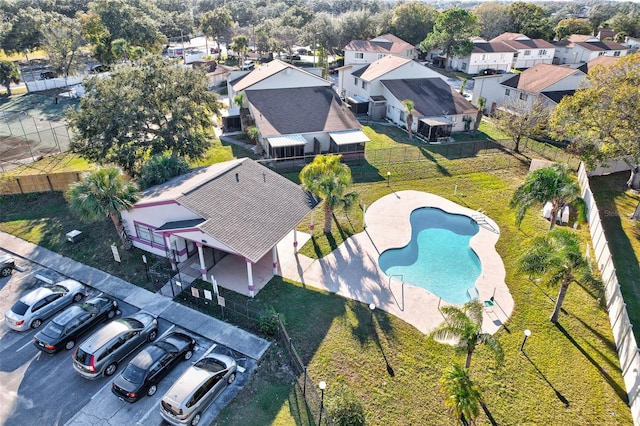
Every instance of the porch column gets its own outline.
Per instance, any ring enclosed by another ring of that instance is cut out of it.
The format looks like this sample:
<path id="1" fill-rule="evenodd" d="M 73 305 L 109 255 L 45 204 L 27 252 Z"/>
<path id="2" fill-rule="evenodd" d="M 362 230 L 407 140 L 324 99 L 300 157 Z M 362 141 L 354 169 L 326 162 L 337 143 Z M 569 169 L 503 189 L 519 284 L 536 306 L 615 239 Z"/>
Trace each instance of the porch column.
<path id="1" fill-rule="evenodd" d="M 272 249 L 272 261 L 273 271 L 274 275 L 278 273 L 278 269 L 277 252 L 277 246 L 274 246 Z"/>
<path id="2" fill-rule="evenodd" d="M 245 258 L 246 264 L 247 265 L 248 283 L 249 297 L 253 298 L 255 294 L 254 292 L 254 288 L 252 272 L 252 262 L 248 259 Z"/>
<path id="3" fill-rule="evenodd" d="M 206 281 L 207 277 L 207 271 L 203 254 L 203 248 L 202 250 L 203 244 L 200 242 L 196 242 L 196 246 L 198 247 L 198 252 L 200 264 L 200 270 L 202 278 L 202 279 Z"/>
<path id="4" fill-rule="evenodd" d="M 297 240 L 297 231 L 294 227 L 293 232 L 294 241 L 293 243 L 294 249 L 297 248 L 298 243 Z"/>
<path id="5" fill-rule="evenodd" d="M 165 245 L 168 250 L 169 256 L 169 260 L 173 271 L 177 270 L 176 262 L 176 258 L 177 254 L 171 247 L 170 238 L 170 234 L 164 233 L 163 232 L 163 236 L 165 243 Z"/>
<path id="6" fill-rule="evenodd" d="M 315 208 L 311 210 L 310 222 L 310 226 L 309 227 L 310 231 L 313 231 L 314 229 L 314 216 Z"/>

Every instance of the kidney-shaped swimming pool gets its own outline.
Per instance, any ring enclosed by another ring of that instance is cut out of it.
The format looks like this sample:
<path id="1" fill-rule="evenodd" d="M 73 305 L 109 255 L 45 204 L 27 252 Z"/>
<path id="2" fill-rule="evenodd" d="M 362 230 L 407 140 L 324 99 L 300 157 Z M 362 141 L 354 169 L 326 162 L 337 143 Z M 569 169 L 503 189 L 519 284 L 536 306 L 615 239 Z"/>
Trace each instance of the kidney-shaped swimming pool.
<path id="1" fill-rule="evenodd" d="M 412 211 L 410 216 L 411 232 L 411 241 L 404 247 L 385 250 L 378 259 L 381 269 L 389 276 L 401 276 L 405 283 L 423 288 L 452 304 L 461 305 L 470 300 L 468 290 L 473 287 L 481 272 L 481 264 L 477 255 L 469 246 L 470 239 L 478 233 L 479 225 L 469 216 L 448 213 L 440 209 L 432 207 L 424 207 Z"/>

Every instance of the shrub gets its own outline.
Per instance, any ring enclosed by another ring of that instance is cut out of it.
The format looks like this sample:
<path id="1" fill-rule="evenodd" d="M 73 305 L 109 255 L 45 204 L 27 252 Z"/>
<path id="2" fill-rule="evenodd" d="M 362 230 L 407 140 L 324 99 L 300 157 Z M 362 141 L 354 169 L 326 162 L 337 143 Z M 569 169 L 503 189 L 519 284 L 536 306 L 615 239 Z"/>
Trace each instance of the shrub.
<path id="1" fill-rule="evenodd" d="M 183 158 L 166 155 L 159 156 L 155 156 L 144 164 L 137 179 L 140 188 L 145 189 L 158 184 L 164 183 L 174 177 L 186 173 L 190 168 Z"/>
<path id="2" fill-rule="evenodd" d="M 273 307 L 269 307 L 262 313 L 261 313 L 258 319 L 258 329 L 266 335 L 274 337 L 278 335 L 278 315 L 276 311 Z"/>
<path id="3" fill-rule="evenodd" d="M 340 383 L 331 397 L 326 400 L 327 411 L 335 424 L 339 426 L 359 426 L 365 424 L 365 414 L 364 407 L 346 383 Z"/>

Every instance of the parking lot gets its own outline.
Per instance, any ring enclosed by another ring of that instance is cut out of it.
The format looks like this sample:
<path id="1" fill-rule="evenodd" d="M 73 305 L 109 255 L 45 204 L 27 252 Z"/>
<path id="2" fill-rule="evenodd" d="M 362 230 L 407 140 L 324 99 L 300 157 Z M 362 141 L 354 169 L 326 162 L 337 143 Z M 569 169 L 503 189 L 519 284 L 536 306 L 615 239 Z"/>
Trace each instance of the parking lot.
<path id="1" fill-rule="evenodd" d="M 0 425 L 58 425 L 71 424 L 154 425 L 163 423 L 159 413 L 159 404 L 163 395 L 188 366 L 210 352 L 234 356 L 238 365 L 238 373 L 235 382 L 227 387 L 203 414 L 200 424 L 210 424 L 224 405 L 234 398 L 247 381 L 256 364 L 254 360 L 193 332 L 177 326 L 159 317 L 159 337 L 171 331 L 182 331 L 191 336 L 197 341 L 193 357 L 188 361 L 182 361 L 158 384 L 158 391 L 151 397 L 145 397 L 133 404 L 122 401 L 111 392 L 111 381 L 124 369 L 128 362 L 144 345 L 140 347 L 119 364 L 118 370 L 113 377 L 88 380 L 80 376 L 73 368 L 71 356 L 75 348 L 69 351 L 64 350 L 54 355 L 43 353 L 34 346 L 32 340 L 36 330 L 17 332 L 12 330 L 2 321 L 0 328 Z M 3 315 L 24 294 L 42 284 L 36 274 L 58 282 L 64 276 L 23 259 L 17 259 L 18 268 L 10 277 L 0 278 L 0 311 Z M 139 309 L 122 300 L 118 300 L 121 313 L 117 317 L 130 315 Z M 88 286 L 89 297 L 100 293 Z M 88 332 L 76 346 L 92 334 Z"/>

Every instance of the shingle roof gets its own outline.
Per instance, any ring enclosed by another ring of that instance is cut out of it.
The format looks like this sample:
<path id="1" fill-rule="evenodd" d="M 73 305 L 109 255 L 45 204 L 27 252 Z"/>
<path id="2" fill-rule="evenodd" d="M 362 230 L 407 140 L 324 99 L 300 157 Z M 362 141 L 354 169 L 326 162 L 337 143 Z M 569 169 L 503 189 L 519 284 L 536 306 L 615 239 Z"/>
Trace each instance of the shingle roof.
<path id="1" fill-rule="evenodd" d="M 597 65 L 601 65 L 606 67 L 619 60 L 620 57 L 601 55 L 581 65 L 578 69 L 586 74 Z"/>
<path id="2" fill-rule="evenodd" d="M 344 50 L 349 51 L 373 52 L 399 55 L 404 54 L 405 51 L 414 49 L 414 46 L 391 34 L 386 34 L 370 40 L 354 40 L 345 46 Z"/>
<path id="3" fill-rule="evenodd" d="M 573 68 L 566 67 L 548 64 L 539 63 L 528 69 L 500 83 L 505 86 L 515 88 L 530 93 L 536 93 L 541 92 L 548 87 L 577 72 L 583 73 Z"/>
<path id="4" fill-rule="evenodd" d="M 233 89 L 236 93 L 245 90 L 253 85 L 258 83 L 270 77 L 286 70 L 291 69 L 297 72 L 306 74 L 315 78 L 327 85 L 327 81 L 318 76 L 298 67 L 275 58 L 274 60 L 260 65 L 255 69 L 243 77 L 232 84 Z"/>
<path id="5" fill-rule="evenodd" d="M 547 48 L 553 48 L 556 46 L 542 39 L 532 39 L 523 34 L 515 33 L 504 33 L 490 40 L 492 42 L 501 42 L 516 49 L 524 49 Z"/>
<path id="6" fill-rule="evenodd" d="M 426 116 L 438 116 L 458 114 L 472 114 L 476 112 L 476 108 L 453 88 L 440 78 L 428 78 L 426 79 L 412 79 L 382 80 L 381 82 L 393 95 L 397 99 L 401 101 L 408 98 L 414 102 L 415 117 Z"/>
<path id="7" fill-rule="evenodd" d="M 555 42 L 555 46 L 568 47 L 579 46 L 591 51 L 605 51 L 624 50 L 628 50 L 628 46 L 618 43 L 610 41 L 601 41 L 595 37 L 586 35 L 580 35 L 572 34 L 568 38 Z"/>
<path id="8" fill-rule="evenodd" d="M 199 184 L 175 198 L 177 202 L 206 220 L 196 227 L 255 263 L 261 258 L 305 217 L 318 202 L 299 186 L 269 169 L 250 159 L 246 158 L 212 166 L 217 173 L 213 173 L 207 168 L 197 170 L 181 178 L 180 182 L 195 179 Z M 207 176 L 204 182 L 201 176 Z"/>
<path id="9" fill-rule="evenodd" d="M 568 96 L 572 96 L 575 92 L 575 90 L 565 90 L 561 91 L 554 91 L 542 92 L 541 94 L 557 104 L 565 97 Z"/>
<path id="10" fill-rule="evenodd" d="M 257 128 L 263 137 L 289 134 L 360 129 L 361 126 L 349 109 L 345 106 L 336 92 L 329 87 L 305 87 L 301 88 L 252 90 L 244 91 Z"/>
<path id="11" fill-rule="evenodd" d="M 516 52 L 517 50 L 503 43 L 499 42 L 477 42 L 473 44 L 473 48 L 472 53 L 484 53 L 505 52 Z"/>
<path id="12" fill-rule="evenodd" d="M 412 61 L 412 59 L 395 56 L 386 56 L 359 69 L 353 72 L 352 75 L 356 76 L 366 81 L 372 81 L 377 79 L 391 71 L 396 69 Z"/>

